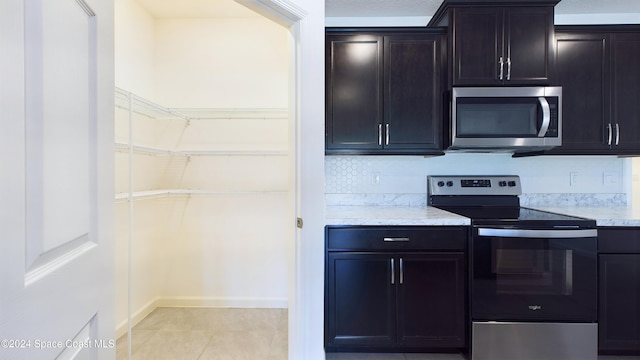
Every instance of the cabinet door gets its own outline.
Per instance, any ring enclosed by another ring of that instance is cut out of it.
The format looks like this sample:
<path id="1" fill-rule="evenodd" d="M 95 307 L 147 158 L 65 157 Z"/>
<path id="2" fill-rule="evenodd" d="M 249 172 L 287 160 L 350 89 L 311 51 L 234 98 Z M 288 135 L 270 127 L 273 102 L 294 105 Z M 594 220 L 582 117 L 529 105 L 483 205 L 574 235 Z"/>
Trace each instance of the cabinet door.
<path id="1" fill-rule="evenodd" d="M 442 39 L 441 35 L 403 35 L 384 37 L 384 55 L 385 63 L 384 67 L 385 81 L 384 95 L 385 113 L 385 132 L 384 149 L 410 149 L 427 151 L 441 149 L 440 132 L 442 99 L 440 46 Z"/>
<path id="2" fill-rule="evenodd" d="M 504 22 L 505 50 L 506 63 L 504 68 L 505 74 L 505 84 L 532 85 L 545 85 L 550 83 L 554 58 L 553 53 L 554 49 L 553 38 L 554 30 L 553 7 L 514 7 L 505 9 Z"/>
<path id="3" fill-rule="evenodd" d="M 616 153 L 622 154 L 626 152 L 639 153 L 640 148 L 640 34 L 612 34 L 612 72 L 611 76 L 612 86 L 612 123 L 614 131 L 614 141 L 613 148 Z"/>
<path id="4" fill-rule="evenodd" d="M 396 333 L 395 316 L 396 302 L 395 289 L 396 285 L 395 274 L 398 270 L 398 266 L 392 256 L 384 254 L 346 253 L 328 253 L 326 301 L 328 305 L 325 317 L 326 324 L 325 333 L 325 340 L 327 347 L 339 348 L 340 346 L 359 347 L 373 346 L 378 347 L 391 346 L 396 344 Z"/>
<path id="5" fill-rule="evenodd" d="M 326 150 L 374 150 L 382 148 L 382 129 L 383 93 L 382 88 L 383 40 L 381 36 L 356 35 L 352 36 L 327 36 L 326 48 Z"/>
<path id="6" fill-rule="evenodd" d="M 452 35 L 453 41 L 452 45 L 453 49 L 452 65 L 453 69 L 453 85 L 499 85 L 503 83 L 499 77 L 500 66 L 498 61 L 501 57 L 505 60 L 503 53 L 503 8 L 484 7 L 482 8 L 453 8 L 453 24 Z"/>
<path id="7" fill-rule="evenodd" d="M 640 353 L 640 254 L 605 254 L 599 256 L 600 281 L 599 306 L 599 352 L 604 353 Z"/>
<path id="8" fill-rule="evenodd" d="M 609 58 L 609 35 L 598 33 L 556 33 L 556 57 L 557 83 L 562 86 L 563 91 L 562 130 L 562 146 L 552 150 L 551 153 L 609 153 L 608 138 L 609 110 L 609 84 L 608 80 Z"/>
<path id="9" fill-rule="evenodd" d="M 439 253 L 405 254 L 397 256 L 399 265 L 398 308 L 398 333 L 400 345 L 410 347 L 465 347 L 465 278 L 464 253 L 459 253 Z"/>

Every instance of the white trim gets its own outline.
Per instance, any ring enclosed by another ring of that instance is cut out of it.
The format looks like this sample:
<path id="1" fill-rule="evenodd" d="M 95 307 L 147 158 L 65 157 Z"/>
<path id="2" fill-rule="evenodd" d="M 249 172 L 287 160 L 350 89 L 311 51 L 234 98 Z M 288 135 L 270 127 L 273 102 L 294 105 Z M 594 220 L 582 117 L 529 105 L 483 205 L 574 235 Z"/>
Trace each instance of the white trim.
<path id="1" fill-rule="evenodd" d="M 155 298 L 143 306 L 137 311 L 130 315 L 131 323 L 131 328 L 132 328 L 150 314 L 154 310 L 159 307 L 159 298 Z M 126 334 L 128 334 L 129 324 L 126 319 L 116 326 L 116 339 L 117 339 Z M 131 338 L 128 339 L 131 341 Z"/>
<path id="2" fill-rule="evenodd" d="M 238 3 L 245 6 L 271 20 L 285 27 L 289 27 L 300 21 L 307 15 L 305 11 L 294 3 L 287 0 L 234 0 Z"/>
<path id="3" fill-rule="evenodd" d="M 179 297 L 160 297 L 157 301 L 157 307 L 185 307 L 230 308 L 288 308 L 288 300 L 285 298 L 256 298 L 234 297 Z"/>

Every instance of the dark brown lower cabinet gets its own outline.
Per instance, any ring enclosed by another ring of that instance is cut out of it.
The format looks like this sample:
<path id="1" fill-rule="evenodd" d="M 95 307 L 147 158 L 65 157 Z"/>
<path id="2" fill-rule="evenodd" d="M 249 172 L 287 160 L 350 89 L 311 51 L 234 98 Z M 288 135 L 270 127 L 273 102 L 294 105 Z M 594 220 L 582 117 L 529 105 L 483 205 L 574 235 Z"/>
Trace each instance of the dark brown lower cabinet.
<path id="1" fill-rule="evenodd" d="M 327 351 L 342 351 L 409 350 L 445 348 L 462 348 L 466 345 L 465 332 L 466 320 L 465 303 L 465 263 L 464 240 L 459 242 L 461 248 L 436 250 L 412 249 L 406 242 L 419 241 L 420 232 L 415 231 L 405 234 L 392 233 L 388 236 L 384 236 L 384 230 L 377 229 L 368 236 L 360 236 L 357 231 L 349 233 L 353 241 L 341 239 L 340 244 L 344 248 L 335 250 L 329 249 L 326 254 L 325 309 L 325 344 Z M 376 249 L 374 237 L 383 244 L 387 238 L 387 249 Z M 455 232 L 453 236 L 465 236 L 467 230 Z M 390 239 L 400 239 L 396 248 Z"/>
<path id="2" fill-rule="evenodd" d="M 623 354 L 627 355 L 640 354 L 640 228 L 599 228 L 599 353 L 604 354 Z"/>

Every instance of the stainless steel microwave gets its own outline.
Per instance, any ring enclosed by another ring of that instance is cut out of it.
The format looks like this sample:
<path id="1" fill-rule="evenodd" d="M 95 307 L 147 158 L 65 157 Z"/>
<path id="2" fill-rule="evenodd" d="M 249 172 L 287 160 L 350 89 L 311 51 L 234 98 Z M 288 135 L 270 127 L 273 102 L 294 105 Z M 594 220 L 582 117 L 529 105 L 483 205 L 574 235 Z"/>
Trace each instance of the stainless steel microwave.
<path id="1" fill-rule="evenodd" d="M 466 87 L 452 89 L 451 100 L 451 140 L 449 150 L 474 151 L 511 151 L 515 152 L 547 150 L 562 144 L 562 87 Z"/>

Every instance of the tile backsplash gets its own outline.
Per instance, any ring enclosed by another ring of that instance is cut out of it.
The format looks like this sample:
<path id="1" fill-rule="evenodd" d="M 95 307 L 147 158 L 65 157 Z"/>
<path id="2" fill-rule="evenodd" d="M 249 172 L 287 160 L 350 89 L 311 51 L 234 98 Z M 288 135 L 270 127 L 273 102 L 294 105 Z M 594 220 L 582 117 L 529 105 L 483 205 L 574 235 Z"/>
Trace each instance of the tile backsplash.
<path id="1" fill-rule="evenodd" d="M 631 167 L 625 166 L 627 159 L 603 156 L 548 156 L 513 158 L 508 154 L 448 154 L 444 156 L 428 158 L 414 156 L 325 156 L 325 189 L 327 204 L 344 205 L 355 204 L 420 205 L 426 203 L 426 178 L 430 175 L 492 175 L 499 174 L 521 176 L 523 195 L 520 201 L 526 205 L 625 205 L 627 201 L 626 169 Z"/>

